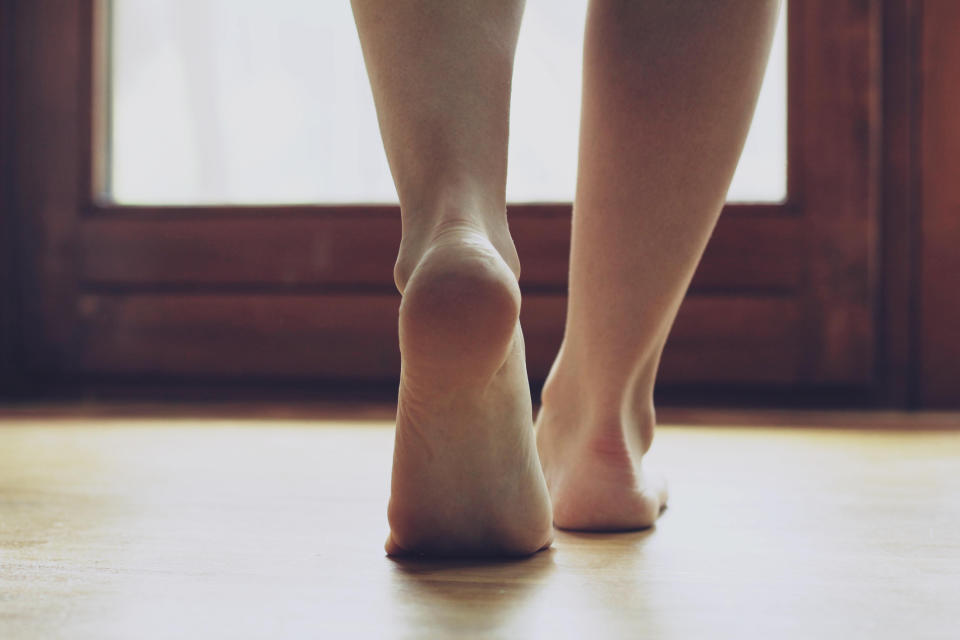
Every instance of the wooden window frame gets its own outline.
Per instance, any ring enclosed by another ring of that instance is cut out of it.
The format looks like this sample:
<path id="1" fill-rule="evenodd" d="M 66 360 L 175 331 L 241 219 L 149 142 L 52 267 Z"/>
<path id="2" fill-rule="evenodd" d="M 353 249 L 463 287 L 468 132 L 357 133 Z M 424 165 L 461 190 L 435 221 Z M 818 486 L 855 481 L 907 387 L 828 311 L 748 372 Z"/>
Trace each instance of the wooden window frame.
<path id="1" fill-rule="evenodd" d="M 4 203 L 9 215 L 5 245 L 12 266 L 4 281 L 5 378 L 30 396 L 50 388 L 79 392 L 123 386 L 145 389 L 176 382 L 231 387 L 272 382 L 393 384 L 398 372 L 395 326 L 398 301 L 391 270 L 399 239 L 399 209 L 389 206 L 121 206 L 97 197 L 105 183 L 105 1 L 4 4 L 5 68 L 4 122 L 16 122 L 16 134 L 5 156 Z M 910 214 L 916 209 L 920 0 L 800 0 L 788 3 L 788 196 L 782 204 L 727 204 L 664 353 L 659 392 L 664 398 L 756 401 L 809 402 L 906 406 L 928 399 L 916 379 L 918 226 Z M 569 204 L 510 206 L 510 222 L 523 265 L 523 317 L 531 378 L 542 381 L 561 338 L 571 210 Z"/>

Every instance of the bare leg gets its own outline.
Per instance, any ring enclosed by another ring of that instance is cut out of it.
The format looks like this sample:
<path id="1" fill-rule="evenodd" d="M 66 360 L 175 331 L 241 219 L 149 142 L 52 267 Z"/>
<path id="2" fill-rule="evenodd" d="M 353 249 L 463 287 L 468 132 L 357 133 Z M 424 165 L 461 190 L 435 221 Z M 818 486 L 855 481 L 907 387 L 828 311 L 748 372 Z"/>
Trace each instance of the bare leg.
<path id="1" fill-rule="evenodd" d="M 399 324 L 402 365 L 389 518 L 391 531 L 386 547 L 389 554 L 530 554 L 550 544 L 552 532 L 549 498 L 536 450 L 519 315 L 518 258 L 507 227 L 505 197 L 508 120 L 513 59 L 523 6 L 521 0 L 353 0 L 353 7 L 377 107 L 382 135 L 401 203 L 403 237 L 394 275 L 402 297 Z"/>
<path id="2" fill-rule="evenodd" d="M 720 212 L 749 127 L 770 46 L 778 0 L 691 0 L 687 2 L 615 0 L 591 0 L 586 31 L 579 171 L 574 211 L 568 312 L 564 341 L 544 388 L 542 408 L 537 418 L 538 444 L 553 502 L 555 525 L 566 528 L 608 530 L 652 526 L 667 498 L 663 481 L 644 475 L 640 458 L 651 446 L 654 428 L 653 386 L 660 355 L 677 311 Z"/>

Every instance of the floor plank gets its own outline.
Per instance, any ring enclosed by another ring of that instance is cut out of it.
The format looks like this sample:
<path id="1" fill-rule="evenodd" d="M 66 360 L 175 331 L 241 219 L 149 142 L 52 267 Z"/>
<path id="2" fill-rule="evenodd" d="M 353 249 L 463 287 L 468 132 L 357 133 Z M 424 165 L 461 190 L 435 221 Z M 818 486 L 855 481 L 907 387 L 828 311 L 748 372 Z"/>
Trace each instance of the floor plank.
<path id="1" fill-rule="evenodd" d="M 768 427 L 735 423 L 728 412 L 724 426 L 673 425 L 659 429 L 650 462 L 671 478 L 671 505 L 655 529 L 627 534 L 558 534 L 554 548 L 521 562 L 393 561 L 382 555 L 392 436 L 391 422 L 365 414 L 326 420 L 268 416 L 153 418 L 20 411 L 0 415 L 0 638 L 320 637 L 435 638 L 745 638 L 955 638 L 960 625 L 960 430 L 910 429 L 910 418 L 879 420 L 882 430 L 848 429 L 821 425 L 817 428 Z M 956 416 L 939 415 L 935 425 L 948 425 Z M 798 423 L 770 415 L 770 424 Z"/>

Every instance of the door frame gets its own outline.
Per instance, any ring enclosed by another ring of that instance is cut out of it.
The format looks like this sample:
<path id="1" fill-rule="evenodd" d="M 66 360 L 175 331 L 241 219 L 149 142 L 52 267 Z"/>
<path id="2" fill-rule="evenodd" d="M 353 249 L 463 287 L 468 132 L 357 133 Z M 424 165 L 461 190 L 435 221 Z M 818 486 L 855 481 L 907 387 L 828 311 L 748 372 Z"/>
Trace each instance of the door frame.
<path id="1" fill-rule="evenodd" d="M 4 253 L 13 267 L 5 273 L 2 315 L 5 386 L 34 397 L 52 388 L 82 393 L 123 384 L 147 390 L 184 380 L 221 389 L 274 381 L 391 383 L 397 362 L 392 262 L 399 239 L 399 216 L 396 207 L 117 207 L 97 196 L 104 181 L 105 1 L 60 1 L 45 3 L 4 3 L 3 86 L 4 138 L 12 141 L 4 154 Z M 921 257 L 920 231 L 921 123 L 927 150 L 936 128 L 921 120 L 922 80 L 922 44 L 930 39 L 936 3 L 917 0 L 811 1 L 789 3 L 788 198 L 783 204 L 727 205 L 698 271 L 665 353 L 660 397 L 716 401 L 767 400 L 776 403 L 821 402 L 906 407 L 944 400 L 924 392 L 936 386 L 940 371 L 922 369 L 918 326 L 930 320 L 918 300 Z M 532 378 L 541 380 L 561 336 L 569 234 L 569 204 L 510 206 L 511 225 L 523 263 L 524 323 Z M 294 340 L 265 342 L 277 354 L 237 354 L 237 347 L 258 334 L 283 331 L 305 341 L 322 340 L 326 348 L 301 355 Z M 216 348 L 236 354 L 218 370 Z M 350 259 L 349 271 L 336 266 Z"/>

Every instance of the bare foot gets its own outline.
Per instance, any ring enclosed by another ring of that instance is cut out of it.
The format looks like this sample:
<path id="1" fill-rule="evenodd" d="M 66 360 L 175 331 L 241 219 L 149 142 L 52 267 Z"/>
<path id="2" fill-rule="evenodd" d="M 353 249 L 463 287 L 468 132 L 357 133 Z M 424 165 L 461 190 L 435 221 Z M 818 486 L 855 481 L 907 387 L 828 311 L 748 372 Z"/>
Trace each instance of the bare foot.
<path id="1" fill-rule="evenodd" d="M 391 531 L 385 547 L 388 554 L 463 555 L 528 555 L 548 546 L 553 538 L 549 497 L 537 454 L 519 318 L 520 293 L 515 274 L 481 230 L 454 224 L 433 235 L 427 247 L 403 282 L 399 326 L 402 361 L 391 494 L 388 515 Z"/>
<path id="2" fill-rule="evenodd" d="M 592 421 L 579 404 L 575 379 L 556 365 L 543 389 L 541 409 L 537 417 L 537 443 L 553 506 L 554 523 L 558 528 L 595 531 L 635 530 L 652 526 L 665 506 L 667 499 L 666 481 L 660 476 L 642 469 L 641 460 L 649 445 L 654 420 L 652 405 L 642 413 L 647 424 L 625 424 L 619 419 L 599 423 Z"/>

